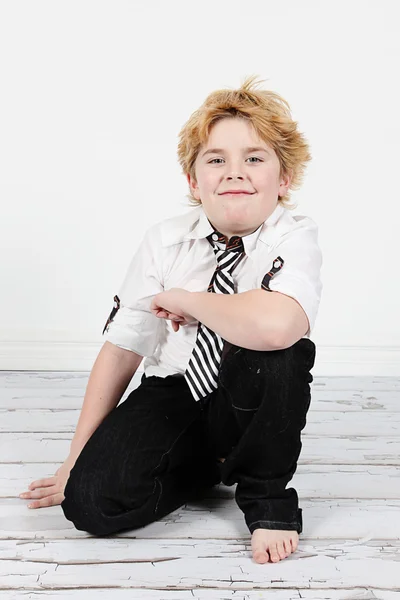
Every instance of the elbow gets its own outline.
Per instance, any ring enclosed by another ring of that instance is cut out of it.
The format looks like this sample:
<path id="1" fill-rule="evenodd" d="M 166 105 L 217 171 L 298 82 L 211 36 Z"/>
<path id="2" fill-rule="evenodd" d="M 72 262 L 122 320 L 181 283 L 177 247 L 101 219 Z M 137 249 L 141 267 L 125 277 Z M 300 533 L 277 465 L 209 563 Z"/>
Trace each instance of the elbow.
<path id="1" fill-rule="evenodd" d="M 288 348 L 293 345 L 294 342 L 289 341 L 287 337 L 283 335 L 280 334 L 275 337 L 274 342 L 274 349 L 277 350 L 283 350 Z"/>
<path id="2" fill-rule="evenodd" d="M 275 349 L 281 350 L 286 349 L 292 346 L 298 342 L 306 333 L 297 326 L 294 330 L 286 331 L 280 331 L 275 333 L 274 339 Z"/>
<path id="3" fill-rule="evenodd" d="M 264 336 L 265 343 L 268 349 L 278 350 L 282 350 L 290 347 L 298 341 L 302 337 L 301 332 L 298 327 L 290 328 L 286 327 L 281 324 L 281 326 L 277 326 L 269 320 L 265 327 L 265 338 Z"/>
<path id="4" fill-rule="evenodd" d="M 287 336 L 284 335 L 280 332 L 275 334 L 272 341 L 274 350 L 282 350 L 287 348 L 291 346 L 293 344 L 288 341 Z"/>
<path id="5" fill-rule="evenodd" d="M 272 330 L 270 326 L 269 326 L 266 331 L 263 337 L 263 345 L 262 350 L 280 350 L 289 347 L 287 336 L 280 331 Z"/>

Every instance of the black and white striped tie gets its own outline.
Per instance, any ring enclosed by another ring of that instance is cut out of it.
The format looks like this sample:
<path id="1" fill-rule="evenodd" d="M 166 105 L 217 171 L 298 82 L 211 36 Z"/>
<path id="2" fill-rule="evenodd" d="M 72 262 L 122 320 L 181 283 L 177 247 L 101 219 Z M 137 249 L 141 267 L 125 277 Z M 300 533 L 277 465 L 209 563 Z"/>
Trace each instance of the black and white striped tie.
<path id="1" fill-rule="evenodd" d="M 214 391 L 218 386 L 218 375 L 224 343 L 222 338 L 199 321 L 196 341 L 184 376 L 196 401 Z M 207 292 L 230 294 L 234 293 L 234 283 L 232 272 L 245 255 L 242 237 L 236 236 L 231 237 L 225 249 L 220 249 L 219 244 L 225 247 L 225 236 L 217 231 L 207 236 L 208 241 L 212 245 L 218 264 L 208 287 Z M 217 234 L 218 238 L 214 244 L 213 237 Z"/>

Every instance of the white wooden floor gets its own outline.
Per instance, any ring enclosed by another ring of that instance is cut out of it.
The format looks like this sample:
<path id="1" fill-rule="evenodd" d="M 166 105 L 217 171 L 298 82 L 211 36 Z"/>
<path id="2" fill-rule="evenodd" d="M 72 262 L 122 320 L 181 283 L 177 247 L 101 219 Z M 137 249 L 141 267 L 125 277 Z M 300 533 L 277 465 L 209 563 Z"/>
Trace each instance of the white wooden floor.
<path id="1" fill-rule="evenodd" d="M 250 535 L 234 499 L 234 488 L 221 485 L 208 498 L 182 507 L 163 519 L 138 530 L 116 534 L 112 539 L 102 539 L 77 530 L 64 516 L 60 506 L 38 509 L 27 509 L 29 501 L 18 498 L 32 480 L 52 475 L 66 457 L 78 418 L 89 373 L 75 372 L 2 372 L 0 376 L 0 507 L 0 600 L 44 598 L 95 600 L 188 600 L 257 599 L 280 600 L 369 599 L 400 600 L 400 377 L 313 377 L 311 403 L 297 472 L 289 485 L 297 489 L 303 514 L 304 526 L 296 553 L 277 563 L 256 564 L 251 558 Z M 136 373 L 122 400 L 140 383 L 141 373 Z"/>

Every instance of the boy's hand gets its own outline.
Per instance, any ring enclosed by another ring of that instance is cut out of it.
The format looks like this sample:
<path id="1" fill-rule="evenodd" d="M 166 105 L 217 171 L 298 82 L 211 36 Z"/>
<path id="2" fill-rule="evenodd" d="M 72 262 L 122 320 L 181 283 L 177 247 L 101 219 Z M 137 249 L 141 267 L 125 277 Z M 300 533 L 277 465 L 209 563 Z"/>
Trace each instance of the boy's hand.
<path id="1" fill-rule="evenodd" d="M 70 454 L 61 466 L 57 470 L 54 476 L 34 481 L 29 485 L 29 491 L 22 492 L 18 497 L 25 499 L 32 500 L 27 508 L 39 508 L 57 505 L 61 504 L 65 497 L 64 492 L 69 475 L 77 459 L 76 455 Z"/>
<path id="2" fill-rule="evenodd" d="M 185 300 L 190 292 L 182 288 L 170 288 L 172 289 L 159 293 L 153 297 L 150 307 L 152 314 L 160 318 L 168 319 L 172 321 L 172 326 L 175 332 L 179 330 L 179 326 L 188 324 L 195 321 L 194 317 L 187 312 Z"/>

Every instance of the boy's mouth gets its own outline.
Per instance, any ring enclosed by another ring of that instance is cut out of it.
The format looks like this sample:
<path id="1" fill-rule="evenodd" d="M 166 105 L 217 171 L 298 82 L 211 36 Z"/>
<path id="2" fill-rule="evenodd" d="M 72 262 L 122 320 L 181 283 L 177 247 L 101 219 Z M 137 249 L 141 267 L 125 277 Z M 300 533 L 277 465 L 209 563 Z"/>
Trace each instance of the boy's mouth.
<path id="1" fill-rule="evenodd" d="M 254 192 L 252 193 L 244 191 L 230 191 L 222 193 L 219 195 L 250 195 L 254 194 Z"/>

